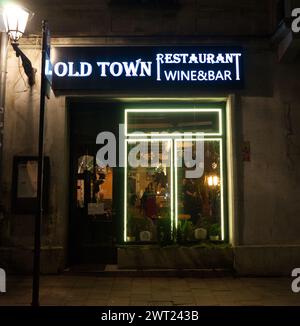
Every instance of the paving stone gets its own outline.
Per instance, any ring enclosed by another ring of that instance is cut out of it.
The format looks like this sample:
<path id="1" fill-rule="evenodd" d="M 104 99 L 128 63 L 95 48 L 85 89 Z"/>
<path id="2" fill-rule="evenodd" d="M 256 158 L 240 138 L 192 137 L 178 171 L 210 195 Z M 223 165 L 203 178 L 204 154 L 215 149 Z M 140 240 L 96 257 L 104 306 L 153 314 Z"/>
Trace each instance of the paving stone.
<path id="1" fill-rule="evenodd" d="M 129 297 L 128 299 L 124 298 L 121 299 L 119 298 L 115 299 L 112 299 L 108 301 L 108 306 L 128 306 L 130 302 L 130 301 Z"/>
<path id="2" fill-rule="evenodd" d="M 173 301 L 163 301 L 157 300 L 159 301 L 149 301 L 149 305 L 152 306 L 171 306 L 175 305 L 173 303 Z"/>
<path id="3" fill-rule="evenodd" d="M 203 306 L 214 306 L 219 305 L 219 303 L 217 299 L 214 296 L 210 295 L 205 295 L 207 296 L 195 296 L 196 305 Z"/>
<path id="4" fill-rule="evenodd" d="M 114 306 L 131 305 L 135 306 L 142 305 L 150 306 L 171 305 L 177 306 L 202 305 L 248 305 L 252 306 L 273 305 L 293 305 L 300 306 L 300 295 L 291 293 L 290 278 L 224 278 L 206 279 L 186 278 L 182 279 L 166 277 L 155 278 L 113 277 L 84 276 L 78 277 L 64 275 L 41 277 L 40 299 L 42 305 L 79 305 Z M 31 288 L 32 282 L 31 277 L 9 277 L 7 293 L 0 295 L 0 305 L 30 305 L 32 292 Z"/>
<path id="5" fill-rule="evenodd" d="M 176 305 L 196 305 L 196 301 L 193 297 L 189 296 L 173 296 L 172 299 L 174 300 L 172 300 L 175 306 Z"/>

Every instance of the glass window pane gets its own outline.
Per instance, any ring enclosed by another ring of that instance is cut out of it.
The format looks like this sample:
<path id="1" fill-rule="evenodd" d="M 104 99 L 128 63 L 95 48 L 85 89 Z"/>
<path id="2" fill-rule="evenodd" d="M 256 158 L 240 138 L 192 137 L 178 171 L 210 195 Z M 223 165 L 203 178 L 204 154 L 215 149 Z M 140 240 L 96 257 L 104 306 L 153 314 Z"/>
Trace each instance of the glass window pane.
<path id="1" fill-rule="evenodd" d="M 85 172 L 86 171 L 93 172 L 94 166 L 94 157 L 89 155 L 83 155 L 78 158 L 78 164 L 77 173 L 80 174 Z"/>
<path id="2" fill-rule="evenodd" d="M 77 179 L 77 207 L 83 208 L 84 206 L 84 180 L 82 179 Z"/>
<path id="3" fill-rule="evenodd" d="M 176 166 L 176 196 L 175 209 L 178 241 L 213 240 L 211 241 L 221 240 L 222 236 L 221 228 L 223 219 L 221 208 L 222 202 L 221 200 L 222 196 L 221 161 L 221 140 L 202 140 L 194 141 L 175 141 Z M 198 173 L 194 173 L 193 177 L 189 177 L 191 172 L 197 170 L 186 163 L 186 157 L 192 152 L 194 156 L 197 151 L 196 145 L 200 146 L 202 142 L 203 147 L 203 160 L 198 165 L 199 168 Z"/>
<path id="4" fill-rule="evenodd" d="M 220 109 L 185 109 L 163 110 L 161 111 L 153 109 L 154 110 L 136 111 L 127 110 L 127 134 L 136 133 L 171 133 L 175 132 L 202 133 L 217 134 L 221 133 L 220 119 L 221 111 Z"/>
<path id="5" fill-rule="evenodd" d="M 111 219 L 112 215 L 113 195 L 113 168 L 109 167 L 97 167 L 95 170 L 95 174 L 94 179 L 92 183 L 92 194 L 93 194 L 92 198 L 92 202 L 98 205 L 94 205 L 98 210 L 100 216 L 101 212 Z"/>
<path id="6" fill-rule="evenodd" d="M 172 218 L 171 214 L 172 200 L 172 180 L 171 159 L 172 145 L 171 141 L 149 141 L 129 141 L 127 145 L 128 161 L 126 180 L 126 241 L 140 242 L 149 241 L 167 241 L 171 239 Z"/>

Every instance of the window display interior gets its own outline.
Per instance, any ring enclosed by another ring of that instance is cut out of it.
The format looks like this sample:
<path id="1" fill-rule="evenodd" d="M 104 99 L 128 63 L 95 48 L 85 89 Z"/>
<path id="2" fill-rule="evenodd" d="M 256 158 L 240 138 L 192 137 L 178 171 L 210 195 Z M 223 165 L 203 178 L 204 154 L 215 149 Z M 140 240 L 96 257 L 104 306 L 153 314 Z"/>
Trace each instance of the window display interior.
<path id="1" fill-rule="evenodd" d="M 184 152 L 189 149 L 194 154 L 198 139 L 193 137 L 188 141 L 179 141 L 185 132 L 203 132 L 202 138 L 204 162 L 202 159 L 203 171 L 199 176 L 191 178 L 187 177 L 187 172 L 193 170 L 183 162 L 179 165 L 163 166 L 161 160 L 156 166 L 146 167 L 139 166 L 134 168 L 128 166 L 125 178 L 125 185 L 127 193 L 125 208 L 125 216 L 126 230 L 124 238 L 124 242 L 163 242 L 168 243 L 183 242 L 214 241 L 224 240 L 224 225 L 222 159 L 222 126 L 220 109 L 204 110 L 192 110 L 185 112 L 177 112 L 169 110 L 148 110 L 147 111 L 127 110 L 127 131 L 131 138 L 139 139 L 139 132 L 146 133 L 147 138 L 153 132 L 162 132 L 173 148 L 172 159 L 177 162 L 181 159 Z M 149 144 L 147 161 L 150 161 L 153 153 Z M 131 147 L 128 143 L 127 155 L 130 151 Z M 171 132 L 176 133 L 171 136 L 166 135 Z M 144 133 L 142 138 L 146 138 Z"/>
<path id="2" fill-rule="evenodd" d="M 204 141 L 204 167 L 203 174 L 197 178 L 186 178 L 186 173 L 189 169 L 183 164 L 182 167 L 177 167 L 176 172 L 177 185 L 176 192 L 177 200 L 175 209 L 178 225 L 177 230 L 179 241 L 185 241 L 204 240 L 208 238 L 212 240 L 219 240 L 221 236 L 220 228 L 221 222 L 221 184 L 220 161 L 220 141 Z M 185 148 L 190 147 L 194 149 L 196 141 L 192 142 L 177 143 L 177 152 L 181 152 L 183 148 L 179 148 L 184 144 Z"/>
<path id="3" fill-rule="evenodd" d="M 105 216 L 109 218 L 111 217 L 113 194 L 113 169 L 109 167 L 97 167 L 94 156 L 88 155 L 79 156 L 78 163 L 77 194 L 77 207 L 82 208 L 87 208 L 88 214 L 90 216 Z"/>
<path id="4" fill-rule="evenodd" d="M 160 226 L 164 224 L 168 225 L 167 230 L 170 231 L 171 213 L 171 196 L 172 188 L 170 167 L 165 166 L 163 162 L 166 158 L 162 157 L 162 152 L 160 148 L 158 164 L 156 166 L 142 167 L 140 166 L 135 168 L 129 166 L 127 170 L 127 241 L 158 241 L 161 236 Z M 149 150 L 147 159 L 150 162 L 153 152 L 151 152 L 151 144 L 149 144 Z M 130 150 L 131 145 L 128 146 Z"/>

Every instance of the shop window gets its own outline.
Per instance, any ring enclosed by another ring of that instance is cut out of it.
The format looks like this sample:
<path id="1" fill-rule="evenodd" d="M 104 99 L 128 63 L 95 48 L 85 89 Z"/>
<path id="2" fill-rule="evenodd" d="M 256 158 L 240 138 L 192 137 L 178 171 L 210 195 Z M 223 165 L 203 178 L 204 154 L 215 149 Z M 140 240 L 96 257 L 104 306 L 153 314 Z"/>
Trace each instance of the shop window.
<path id="1" fill-rule="evenodd" d="M 127 164 L 125 168 L 124 242 L 172 242 L 217 241 L 225 239 L 223 156 L 224 148 L 223 133 L 222 108 L 148 109 L 125 109 L 125 150 Z M 137 159 L 134 166 L 131 162 L 132 154 Z M 136 148 L 143 149 L 140 153 Z M 190 161 L 185 159 L 190 155 Z"/>

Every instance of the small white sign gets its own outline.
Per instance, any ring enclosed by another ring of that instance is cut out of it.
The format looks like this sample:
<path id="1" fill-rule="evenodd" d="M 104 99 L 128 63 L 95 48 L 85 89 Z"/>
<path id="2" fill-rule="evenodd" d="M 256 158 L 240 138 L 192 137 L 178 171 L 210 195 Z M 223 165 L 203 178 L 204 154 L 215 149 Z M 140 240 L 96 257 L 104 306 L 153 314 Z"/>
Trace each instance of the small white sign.
<path id="1" fill-rule="evenodd" d="M 105 214 L 104 205 L 104 203 L 89 203 L 88 206 L 88 215 L 101 215 Z"/>

